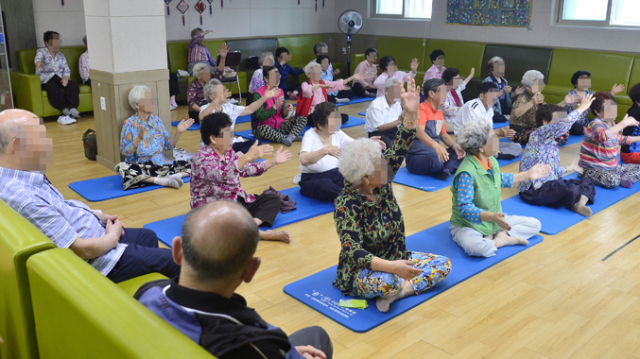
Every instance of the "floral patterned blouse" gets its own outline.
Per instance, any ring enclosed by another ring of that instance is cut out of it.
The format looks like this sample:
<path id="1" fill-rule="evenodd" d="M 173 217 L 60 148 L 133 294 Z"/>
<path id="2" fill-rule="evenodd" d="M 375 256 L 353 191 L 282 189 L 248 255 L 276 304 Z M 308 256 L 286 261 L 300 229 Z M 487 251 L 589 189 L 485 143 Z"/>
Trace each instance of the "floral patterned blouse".
<path id="1" fill-rule="evenodd" d="M 80 56 L 79 63 L 79 70 L 80 76 L 83 82 L 83 84 L 86 83 L 90 76 L 90 72 L 89 57 L 88 50 L 87 50 Z"/>
<path id="2" fill-rule="evenodd" d="M 205 99 L 203 87 L 196 78 L 190 84 L 188 88 L 187 95 L 188 107 L 189 111 L 194 111 L 191 106 L 195 105 L 202 106 L 209 102 Z"/>
<path id="3" fill-rule="evenodd" d="M 262 69 L 258 69 L 253 73 L 248 90 L 249 93 L 254 94 L 256 90 L 260 88 L 265 85 L 265 83 Z"/>
<path id="4" fill-rule="evenodd" d="M 529 140 L 526 146 L 520 162 L 519 172 L 527 171 L 538 163 L 543 164 L 548 164 L 551 168 L 551 172 L 547 177 L 540 179 L 523 181 L 518 184 L 518 188 L 519 192 L 525 192 L 531 188 L 538 189 L 546 182 L 559 179 L 563 176 L 564 170 L 560 163 L 559 154 L 560 150 L 556 141 L 557 138 L 566 134 L 574 123 L 581 117 L 577 110 L 575 110 L 568 114 L 566 118 L 558 122 L 543 126 L 539 128 L 530 135 Z"/>
<path id="5" fill-rule="evenodd" d="M 124 121 L 121 134 L 120 145 L 121 152 L 125 157 L 125 162 L 129 164 L 137 164 L 152 163 L 159 166 L 172 164 L 173 162 L 165 157 L 162 151 L 172 150 L 171 141 L 171 136 L 167 131 L 160 118 L 151 114 L 147 121 L 143 121 L 137 113 Z M 145 134 L 137 148 L 133 148 L 133 141 L 138 135 L 138 128 L 140 125 L 144 126 Z"/>
<path id="6" fill-rule="evenodd" d="M 391 183 L 379 188 L 376 193 L 378 204 L 363 196 L 356 190 L 350 182 L 345 181 L 345 188 L 335 200 L 334 221 L 341 244 L 341 249 L 337 271 L 337 279 L 332 283 L 346 295 L 352 294 L 353 280 L 361 269 L 371 269 L 372 259 L 376 257 L 390 261 L 410 258 L 411 252 L 406 249 L 404 223 L 402 214 L 393 192 Z M 398 171 L 413 142 L 416 131 L 407 129 L 401 126 L 397 137 L 392 147 L 386 150 L 384 154 L 394 174 Z"/>
<path id="7" fill-rule="evenodd" d="M 581 114 L 579 118 L 576 122 L 577 123 L 585 127 L 588 125 L 590 121 L 587 116 L 588 116 L 589 111 L 586 111 Z M 575 103 L 569 103 L 565 105 L 565 110 L 568 114 L 569 113 L 573 110 L 573 106 L 577 103 L 573 102 Z M 573 89 L 567 94 L 575 95 L 579 95 L 576 90 L 577 89 Z M 591 95 L 593 95 L 593 92 L 587 89 L 584 93 L 584 96 Z"/>
<path id="8" fill-rule="evenodd" d="M 47 83 L 50 79 L 56 75 L 62 78 L 66 76 L 70 77 L 71 73 L 65 57 L 61 52 L 57 52 L 54 59 L 51 55 L 47 47 L 37 49 L 34 63 L 42 62 L 43 66 L 39 69 L 36 70 L 36 74 L 40 76 L 41 82 L 43 84 Z"/>
<path id="9" fill-rule="evenodd" d="M 527 104 L 532 99 L 533 95 L 526 92 L 522 94 L 517 96 L 513 103 L 512 109 L 509 121 L 510 123 L 510 127 L 517 131 L 518 130 L 534 128 L 534 130 L 537 126 L 536 121 L 536 113 L 539 105 L 534 106 L 520 116 L 515 116 L 515 110 Z"/>
<path id="10" fill-rule="evenodd" d="M 243 168 L 239 169 L 238 164 L 239 155 L 232 149 L 227 152 L 222 159 L 211 147 L 205 145 L 199 149 L 192 160 L 191 171 L 191 180 L 190 184 L 191 192 L 191 207 L 195 208 L 203 204 L 220 200 L 229 200 L 236 201 L 238 197 L 242 197 L 247 204 L 255 201 L 255 197 L 247 193 L 241 188 L 240 177 L 253 177 L 258 176 L 266 171 L 266 162 L 247 163 Z"/>

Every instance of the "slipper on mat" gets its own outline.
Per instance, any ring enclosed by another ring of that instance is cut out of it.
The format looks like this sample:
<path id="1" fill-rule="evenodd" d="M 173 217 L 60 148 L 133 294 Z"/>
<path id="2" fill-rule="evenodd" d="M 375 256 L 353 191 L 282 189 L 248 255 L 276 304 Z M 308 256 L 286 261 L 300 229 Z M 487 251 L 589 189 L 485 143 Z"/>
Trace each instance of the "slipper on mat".
<path id="1" fill-rule="evenodd" d="M 449 221 L 414 234 L 408 237 L 406 242 L 408 250 L 437 254 L 447 257 L 451 260 L 452 268 L 451 273 L 443 280 L 432 288 L 419 295 L 401 299 L 391 304 L 390 309 L 387 313 L 382 313 L 376 308 L 375 300 L 368 300 L 368 308 L 363 310 L 338 307 L 339 299 L 350 299 L 354 297 L 346 297 L 336 288 L 331 284 L 336 277 L 336 265 L 320 272 L 292 283 L 284 287 L 284 292 L 347 328 L 355 332 L 361 333 L 366 332 L 404 313 L 452 287 L 504 260 L 543 241 L 543 237 L 536 235 L 529 239 L 529 246 L 509 246 L 498 249 L 495 256 L 487 258 L 479 257 L 470 257 L 453 241 L 449 232 Z"/>

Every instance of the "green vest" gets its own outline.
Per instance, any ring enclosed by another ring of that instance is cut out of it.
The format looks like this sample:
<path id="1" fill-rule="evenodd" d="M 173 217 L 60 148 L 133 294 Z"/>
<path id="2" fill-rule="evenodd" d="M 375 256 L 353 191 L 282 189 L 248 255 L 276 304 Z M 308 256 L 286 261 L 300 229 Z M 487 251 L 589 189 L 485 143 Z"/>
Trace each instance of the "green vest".
<path id="1" fill-rule="evenodd" d="M 463 217 L 458 208 L 457 191 L 455 184 L 460 173 L 467 172 L 473 180 L 474 196 L 473 202 L 475 206 L 483 210 L 491 212 L 502 212 L 501 201 L 501 173 L 497 161 L 494 157 L 490 157 L 493 176 L 487 172 L 474 156 L 467 155 L 459 166 L 450 189 L 453 194 L 452 199 L 452 215 L 449 223 L 458 227 L 469 227 L 474 229 L 486 236 L 496 233 L 502 229 L 494 222 L 484 222 L 481 224 L 475 224 Z"/>

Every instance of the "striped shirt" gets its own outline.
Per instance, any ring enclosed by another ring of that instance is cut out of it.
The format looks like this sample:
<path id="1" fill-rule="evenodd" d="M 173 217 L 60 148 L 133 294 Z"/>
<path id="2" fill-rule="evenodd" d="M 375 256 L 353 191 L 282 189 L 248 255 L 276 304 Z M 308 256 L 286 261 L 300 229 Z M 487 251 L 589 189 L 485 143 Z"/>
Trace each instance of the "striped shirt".
<path id="1" fill-rule="evenodd" d="M 188 55 L 188 63 L 201 62 L 207 62 L 213 67 L 217 66 L 216 62 L 211 56 L 207 48 L 203 45 L 198 44 L 198 40 L 199 40 L 205 36 L 201 33 L 190 40 L 188 47 L 189 48 Z"/>
<path id="2" fill-rule="evenodd" d="M 588 169 L 594 169 L 613 170 L 617 167 L 618 161 L 617 156 L 621 144 L 631 144 L 630 138 L 617 133 L 613 134 L 609 131 L 606 123 L 601 118 L 595 118 L 585 129 L 585 133 L 580 152 L 580 157 L 579 166 Z"/>
<path id="3" fill-rule="evenodd" d="M 84 203 L 72 200 L 65 201 L 63 197 L 43 175 L 35 172 L 28 172 L 0 167 L 0 198 L 52 240 L 60 248 L 69 248 L 79 237 L 84 239 L 101 237 L 106 233 L 102 223 Z M 116 247 L 100 257 L 89 260 L 88 263 L 105 275 L 109 274 L 122 255 L 127 245 L 120 243 Z"/>

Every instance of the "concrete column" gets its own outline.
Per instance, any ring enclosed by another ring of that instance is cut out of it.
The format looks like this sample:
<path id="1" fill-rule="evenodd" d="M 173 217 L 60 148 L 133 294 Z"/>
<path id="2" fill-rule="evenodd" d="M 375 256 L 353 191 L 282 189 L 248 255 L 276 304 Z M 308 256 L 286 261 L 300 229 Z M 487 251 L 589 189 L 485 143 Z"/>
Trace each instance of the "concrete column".
<path id="1" fill-rule="evenodd" d="M 136 84 L 149 86 L 157 99 L 156 114 L 160 116 L 167 130 L 171 133 L 168 78 L 164 2 L 156 0 L 84 0 L 86 28 L 90 60 L 93 99 L 97 138 L 98 152 L 97 162 L 111 169 L 121 160 L 119 141 L 123 122 L 135 112 L 128 103 L 128 93 Z"/>

